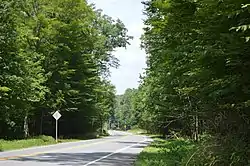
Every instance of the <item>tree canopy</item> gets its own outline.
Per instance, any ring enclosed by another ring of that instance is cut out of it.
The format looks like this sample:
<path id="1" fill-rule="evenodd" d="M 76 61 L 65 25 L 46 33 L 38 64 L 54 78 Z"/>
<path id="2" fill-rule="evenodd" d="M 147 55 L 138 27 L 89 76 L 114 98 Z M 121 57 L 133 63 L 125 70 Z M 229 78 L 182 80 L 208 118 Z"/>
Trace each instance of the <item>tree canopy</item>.
<path id="1" fill-rule="evenodd" d="M 119 60 L 112 54 L 117 47 L 126 47 L 132 37 L 127 34 L 127 29 L 120 19 L 115 20 L 104 14 L 93 5 L 84 0 L 0 0 L 0 139 L 18 139 L 41 134 L 54 135 L 54 121 L 51 115 L 58 109 L 63 117 L 59 120 L 59 135 L 65 137 L 71 137 L 83 135 L 87 133 L 99 131 L 103 133 L 108 121 L 112 121 L 121 128 L 126 129 L 133 126 L 138 126 L 152 133 L 163 133 L 167 130 L 176 136 L 187 137 L 197 142 L 202 142 L 196 152 L 191 155 L 185 165 L 249 165 L 250 115 L 249 109 L 250 103 L 250 46 L 250 5 L 248 0 L 145 0 L 143 3 L 145 7 L 144 33 L 141 38 L 141 44 L 147 55 L 147 67 L 138 89 L 127 89 L 124 95 L 115 96 L 115 88 L 109 80 L 110 68 L 119 66 Z"/>
<path id="2" fill-rule="evenodd" d="M 119 67 L 119 60 L 113 55 L 113 51 L 119 47 L 126 47 L 132 37 L 127 35 L 127 30 L 121 20 L 114 20 L 110 17 L 97 10 L 93 4 L 89 4 L 84 0 L 24 0 L 20 1 L 10 0 L 0 0 L 0 7 L 0 110 L 0 137 L 5 138 L 20 138 L 40 134 L 54 135 L 54 121 L 51 116 L 55 111 L 59 110 L 63 117 L 59 121 L 59 135 L 67 137 L 81 135 L 99 129 L 103 130 L 103 126 L 109 117 L 114 104 L 115 87 L 108 81 L 109 71 L 110 67 Z"/>
<path id="3" fill-rule="evenodd" d="M 245 0 L 230 0 L 226 1 L 210 0 L 148 0 L 143 2 L 145 7 L 144 12 L 147 18 L 144 21 L 145 28 L 142 38 L 142 46 L 145 50 L 147 54 L 147 67 L 145 72 L 145 76 L 141 79 L 141 83 L 134 98 L 134 104 L 132 112 L 136 112 L 139 117 L 137 123 L 143 128 L 153 133 L 165 132 L 166 128 L 177 135 L 191 138 L 191 139 L 204 141 L 204 135 L 210 135 L 205 137 L 204 145 L 190 156 L 188 163 L 190 165 L 249 165 L 249 129 L 250 116 L 249 112 L 250 78 L 249 72 L 250 68 L 249 26 L 250 22 L 249 1 Z"/>

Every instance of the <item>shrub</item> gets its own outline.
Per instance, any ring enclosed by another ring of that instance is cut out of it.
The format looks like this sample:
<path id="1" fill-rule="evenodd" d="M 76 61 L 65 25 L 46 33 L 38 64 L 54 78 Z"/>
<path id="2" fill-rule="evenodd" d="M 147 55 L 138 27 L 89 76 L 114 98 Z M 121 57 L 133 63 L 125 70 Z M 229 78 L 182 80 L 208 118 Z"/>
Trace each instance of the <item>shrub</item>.
<path id="1" fill-rule="evenodd" d="M 56 140 L 51 136 L 41 135 L 37 137 L 36 138 L 36 139 L 40 139 L 44 142 L 53 142 Z"/>

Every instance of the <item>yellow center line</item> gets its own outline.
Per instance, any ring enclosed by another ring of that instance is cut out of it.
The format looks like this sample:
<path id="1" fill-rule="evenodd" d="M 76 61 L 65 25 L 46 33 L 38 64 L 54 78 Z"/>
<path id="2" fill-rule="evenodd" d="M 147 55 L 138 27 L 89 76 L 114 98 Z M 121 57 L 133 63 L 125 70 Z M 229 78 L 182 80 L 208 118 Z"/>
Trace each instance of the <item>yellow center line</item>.
<path id="1" fill-rule="evenodd" d="M 65 148 L 61 148 L 57 150 L 44 151 L 35 153 L 20 155 L 12 156 L 4 157 L 0 158 L 0 161 L 3 161 L 16 159 L 24 157 L 32 157 L 43 154 L 49 153 L 53 153 L 57 152 L 62 151 L 73 149 L 83 148 L 88 147 L 99 144 L 101 144 L 109 142 L 116 140 L 117 139 L 113 139 L 109 140 L 106 140 L 93 143 L 86 144 L 70 147 Z M 122 139 L 126 137 L 128 137 L 128 135 L 124 136 L 123 136 L 119 139 Z M 58 145 L 60 145 L 59 143 Z"/>

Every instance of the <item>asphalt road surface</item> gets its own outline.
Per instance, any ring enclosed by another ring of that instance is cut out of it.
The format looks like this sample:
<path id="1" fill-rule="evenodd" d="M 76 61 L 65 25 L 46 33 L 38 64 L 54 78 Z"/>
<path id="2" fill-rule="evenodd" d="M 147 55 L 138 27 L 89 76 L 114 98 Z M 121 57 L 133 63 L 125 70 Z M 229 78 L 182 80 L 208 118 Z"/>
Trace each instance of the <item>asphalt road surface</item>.
<path id="1" fill-rule="evenodd" d="M 70 143 L 65 143 L 54 145 L 39 147 L 30 148 L 21 150 L 10 151 L 6 152 L 0 152 L 0 166 L 52 166 L 56 165 L 67 166 L 132 166 L 136 158 L 137 154 L 141 152 L 144 147 L 148 145 L 151 140 L 145 136 L 137 135 L 132 135 L 125 132 L 113 131 L 109 131 L 111 136 L 103 138 L 76 142 Z"/>

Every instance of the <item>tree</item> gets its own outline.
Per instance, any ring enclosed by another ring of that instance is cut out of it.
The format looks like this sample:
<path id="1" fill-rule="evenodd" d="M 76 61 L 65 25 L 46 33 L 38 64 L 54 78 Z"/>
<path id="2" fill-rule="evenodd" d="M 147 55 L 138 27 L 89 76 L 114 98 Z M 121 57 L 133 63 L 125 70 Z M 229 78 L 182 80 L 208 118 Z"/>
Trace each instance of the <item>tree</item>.
<path id="1" fill-rule="evenodd" d="M 138 96 L 141 102 L 137 103 L 139 109 L 141 126 L 151 131 L 160 132 L 166 125 L 173 131 L 180 131 L 181 135 L 189 136 L 198 141 L 198 135 L 204 132 L 209 133 L 214 138 L 205 144 L 212 147 L 202 152 L 198 154 L 206 154 L 203 156 L 195 156 L 198 158 L 205 158 L 198 163 L 202 165 L 206 163 L 213 165 L 247 165 L 245 152 L 248 151 L 243 147 L 248 144 L 246 140 L 249 134 L 247 131 L 249 119 L 249 113 L 247 112 L 249 77 L 245 72 L 248 71 L 249 63 L 248 30 L 249 19 L 248 5 L 241 6 L 248 3 L 246 0 L 236 1 L 221 1 L 211 0 L 207 1 L 173 0 L 168 1 L 160 0 L 151 0 L 145 2 L 145 13 L 148 18 L 144 21 L 146 26 L 144 35 L 142 37 L 142 44 L 146 51 L 148 56 L 147 61 L 148 68 L 140 86 Z M 232 144 L 236 140 L 241 143 L 240 149 Z M 197 164 L 198 160 L 194 160 L 193 166 Z M 209 152 L 213 157 L 209 158 L 208 155 Z"/>
<path id="2" fill-rule="evenodd" d="M 126 130 L 128 128 L 130 128 L 138 124 L 136 117 L 136 114 L 133 102 L 134 102 L 135 98 L 134 98 L 136 93 L 136 89 L 126 89 L 125 93 L 122 95 L 120 95 L 116 96 L 116 101 L 115 110 L 114 114 L 117 125 L 119 124 L 119 126 L 116 126 Z"/>
<path id="3" fill-rule="evenodd" d="M 63 115 L 59 122 L 61 126 L 59 134 L 67 137 L 83 135 L 87 133 L 102 127 L 113 107 L 114 87 L 108 82 L 109 71 L 110 67 L 118 67 L 118 61 L 112 53 L 117 47 L 126 47 L 128 40 L 132 38 L 127 35 L 127 30 L 124 25 L 120 20 L 115 21 L 90 5 L 85 1 L 81 0 L 64 0 L 60 1 L 38 0 L 10 1 L 1 0 L 0 9 L 1 16 L 0 27 L 0 66 L 1 70 L 0 85 L 1 108 L 0 119 L 1 126 L 0 133 L 1 137 L 15 138 L 23 136 L 43 134 L 52 135 L 53 131 L 54 122 L 51 115 L 55 111 L 59 110 Z M 95 128 L 93 128 L 93 117 L 103 118 L 103 122 Z"/>
<path id="4" fill-rule="evenodd" d="M 26 25 L 26 18 L 21 15 L 17 17 L 22 9 L 22 2 L 17 2 L 11 1 L 9 2 L 3 1 L 2 6 L 3 10 L 7 9 L 7 14 L 2 16 L 7 16 L 3 20 L 3 28 L 7 23 L 7 27 L 10 26 L 9 32 L 12 32 L 13 35 L 9 34 L 2 34 L 7 36 L 3 38 L 3 44 L 8 44 L 2 47 L 3 49 L 2 55 L 7 57 L 3 59 L 8 59 L 8 62 L 2 63 L 3 67 L 2 73 L 3 79 L 1 84 L 5 87 L 9 87 L 9 92 L 7 102 L 5 106 L 5 110 L 12 109 L 12 111 L 15 111 L 16 116 L 5 115 L 5 121 L 7 120 L 12 126 L 20 129 L 16 132 L 20 132 L 21 125 L 23 122 L 23 127 L 24 137 L 27 137 L 29 135 L 28 126 L 28 116 L 31 110 L 34 103 L 41 101 L 44 97 L 47 88 L 42 85 L 45 81 L 43 70 L 40 64 L 41 64 L 42 56 L 33 50 L 31 43 L 34 38 L 34 35 L 31 30 L 28 23 Z M 6 40 L 8 41 L 8 35 L 12 35 L 11 42 L 5 42 Z M 12 58 L 7 58 L 9 56 Z M 16 120 L 19 124 L 15 122 Z M 8 65 L 9 67 L 5 66 Z"/>

